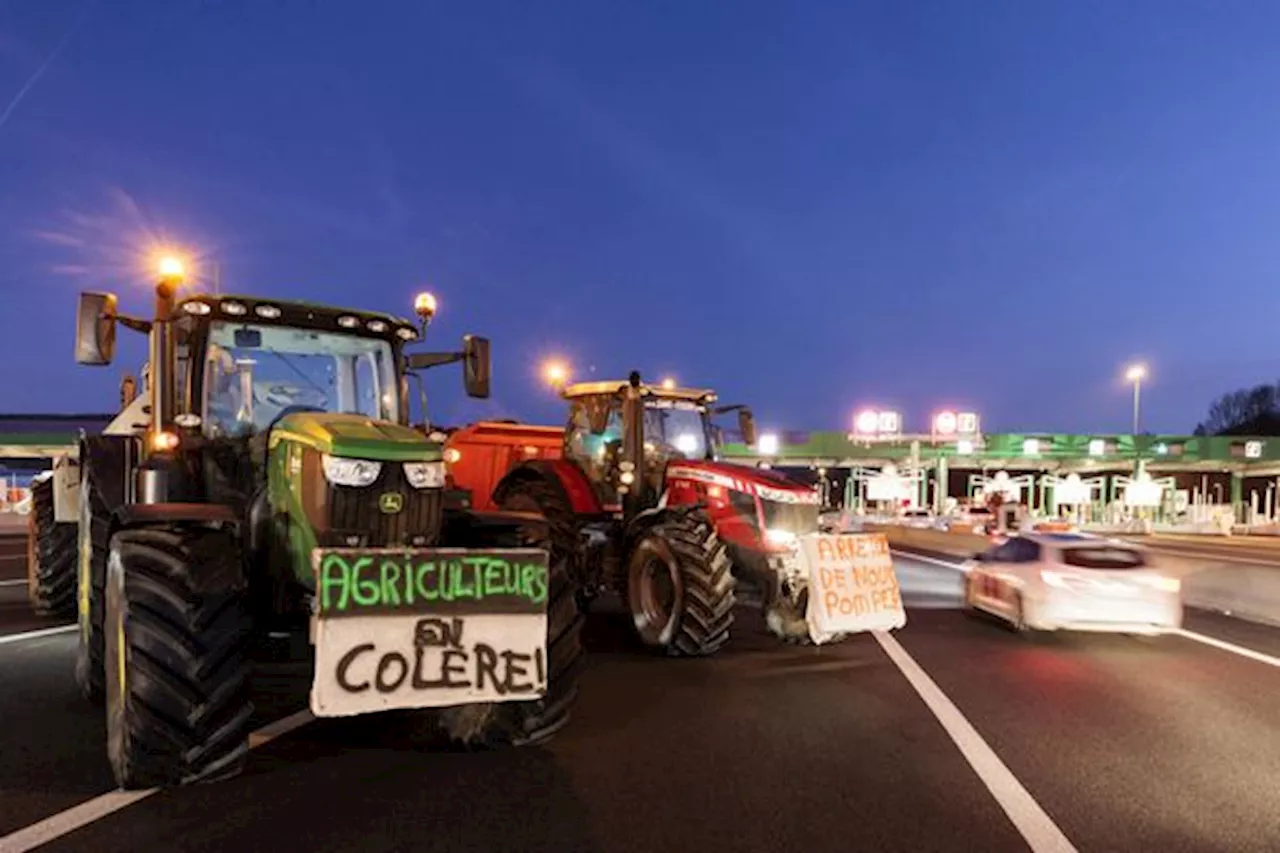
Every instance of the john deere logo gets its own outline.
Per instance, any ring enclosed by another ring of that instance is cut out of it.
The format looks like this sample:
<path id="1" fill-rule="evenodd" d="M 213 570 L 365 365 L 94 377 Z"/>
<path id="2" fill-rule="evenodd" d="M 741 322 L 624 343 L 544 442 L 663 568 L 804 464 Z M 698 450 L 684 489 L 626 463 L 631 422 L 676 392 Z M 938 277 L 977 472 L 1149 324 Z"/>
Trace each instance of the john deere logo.
<path id="1" fill-rule="evenodd" d="M 400 512 L 403 507 L 403 497 L 400 493 L 388 492 L 381 495 L 379 501 L 379 509 L 385 514 L 394 514 Z"/>

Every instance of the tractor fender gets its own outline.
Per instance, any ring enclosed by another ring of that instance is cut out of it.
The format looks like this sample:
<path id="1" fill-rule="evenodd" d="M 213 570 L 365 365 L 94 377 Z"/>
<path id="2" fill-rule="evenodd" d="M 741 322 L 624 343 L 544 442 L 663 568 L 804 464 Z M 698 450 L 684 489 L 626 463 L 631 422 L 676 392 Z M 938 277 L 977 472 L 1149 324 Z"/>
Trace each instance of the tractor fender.
<path id="1" fill-rule="evenodd" d="M 560 490 L 575 514 L 598 514 L 603 511 L 598 499 L 583 471 L 573 462 L 563 459 L 537 459 L 521 463 L 506 474 L 494 490 L 493 497 L 495 503 L 499 502 L 510 484 L 533 479 L 555 484 Z"/>
<path id="2" fill-rule="evenodd" d="M 238 525 L 240 520 L 229 507 L 219 504 L 166 502 L 150 504 L 126 504 L 119 507 L 113 513 L 114 528 L 121 529 L 171 524 Z"/>
<path id="3" fill-rule="evenodd" d="M 230 530 L 234 539 L 240 521 L 229 507 L 217 504 L 186 503 L 170 502 L 150 504 L 127 504 L 116 508 L 112 516 L 112 537 L 118 532 L 155 530 L 158 537 L 175 537 L 175 528 L 190 528 L 224 526 Z M 246 589 L 247 577 L 241 560 L 219 559 L 197 553 L 191 553 L 181 570 L 190 589 L 198 595 L 221 594 Z"/>
<path id="4" fill-rule="evenodd" d="M 633 518 L 629 520 L 623 534 L 626 550 L 650 529 L 655 526 L 670 518 L 689 514 L 698 511 L 705 513 L 706 508 L 704 503 L 691 503 L 671 506 L 661 505 L 646 509 L 636 514 Z"/>
<path id="5" fill-rule="evenodd" d="M 79 495 L 80 483 L 79 452 L 61 454 L 54 459 L 52 469 L 49 473 L 53 480 L 55 519 L 58 523 L 76 523 L 79 519 Z"/>

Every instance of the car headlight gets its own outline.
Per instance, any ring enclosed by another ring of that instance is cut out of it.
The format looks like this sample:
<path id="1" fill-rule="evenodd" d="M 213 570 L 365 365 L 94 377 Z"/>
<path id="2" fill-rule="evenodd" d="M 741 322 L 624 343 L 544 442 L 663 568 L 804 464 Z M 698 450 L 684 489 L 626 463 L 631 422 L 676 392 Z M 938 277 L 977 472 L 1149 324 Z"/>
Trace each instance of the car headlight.
<path id="1" fill-rule="evenodd" d="M 797 543 L 798 537 L 794 532 L 777 529 L 769 529 L 765 531 L 765 539 L 772 544 L 779 545 L 793 545 Z"/>
<path id="2" fill-rule="evenodd" d="M 441 461 L 433 461 L 429 462 L 410 462 L 404 463 L 403 468 L 405 475 L 411 486 L 417 489 L 434 488 L 442 488 L 445 483 L 445 463 Z"/>
<path id="3" fill-rule="evenodd" d="M 337 457 L 326 454 L 323 457 L 323 468 L 326 479 L 333 485 L 356 487 L 366 487 L 376 481 L 381 471 L 382 463 L 377 461 Z"/>

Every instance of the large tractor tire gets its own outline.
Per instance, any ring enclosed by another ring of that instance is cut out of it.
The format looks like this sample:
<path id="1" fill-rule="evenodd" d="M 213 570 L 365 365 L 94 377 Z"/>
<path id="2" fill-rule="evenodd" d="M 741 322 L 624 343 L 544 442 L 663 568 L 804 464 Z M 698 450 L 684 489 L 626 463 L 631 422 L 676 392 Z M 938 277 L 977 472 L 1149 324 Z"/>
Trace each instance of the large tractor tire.
<path id="1" fill-rule="evenodd" d="M 103 500 L 93 471 L 87 459 L 82 463 L 79 512 L 77 555 L 77 604 L 78 642 L 75 664 L 75 678 L 81 694 L 95 704 L 103 702 L 104 693 L 104 651 L 103 616 L 107 555 L 111 530 L 110 513 Z"/>
<path id="2" fill-rule="evenodd" d="M 583 561 L 578 522 L 571 505 L 558 485 L 540 477 L 522 477 L 500 484 L 495 497 L 498 507 L 504 511 L 538 513 L 544 517 L 549 528 L 549 544 L 553 562 L 563 560 L 570 580 L 574 585 L 579 610 L 585 614 L 595 594 L 594 584 L 599 579 L 588 577 Z"/>
<path id="3" fill-rule="evenodd" d="M 76 523 L 58 523 L 55 515 L 53 478 L 47 478 L 32 484 L 31 541 L 29 553 L 29 598 L 34 612 L 40 616 L 70 617 L 76 614 L 76 581 L 77 527 Z"/>
<path id="4" fill-rule="evenodd" d="M 572 707 L 578 695 L 578 678 L 585 658 L 580 638 L 583 621 L 575 596 L 575 587 L 564 558 L 553 551 L 543 525 L 523 529 L 514 534 L 500 534 L 487 543 L 467 543 L 473 546 L 486 544 L 492 547 L 536 547 L 551 550 L 548 584 L 547 629 L 548 690 L 543 699 L 527 702 L 481 703 L 444 709 L 439 716 L 440 726 L 448 738 L 457 745 L 471 749 L 487 749 L 536 745 L 549 739 L 569 722 Z"/>
<path id="5" fill-rule="evenodd" d="M 645 644 L 679 656 L 705 656 L 716 652 L 729 640 L 736 602 L 735 581 L 726 547 L 705 515 L 696 511 L 672 512 L 643 533 L 634 544 L 627 559 L 627 602 L 639 638 Z"/>
<path id="6" fill-rule="evenodd" d="M 241 771 L 247 757 L 251 705 L 249 692 L 251 620 L 246 600 L 239 544 L 228 532 L 203 529 L 164 528 L 125 530 L 113 536 L 108 559 L 105 602 L 106 709 L 108 756 L 118 784 L 125 789 L 168 787 L 228 778 Z"/>

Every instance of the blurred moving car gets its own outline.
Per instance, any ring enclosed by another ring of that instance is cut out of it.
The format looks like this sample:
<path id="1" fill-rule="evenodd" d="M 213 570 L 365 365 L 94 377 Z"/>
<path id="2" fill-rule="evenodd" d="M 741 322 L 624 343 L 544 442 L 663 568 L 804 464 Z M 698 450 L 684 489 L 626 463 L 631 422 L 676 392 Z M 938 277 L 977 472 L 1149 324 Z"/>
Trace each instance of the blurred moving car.
<path id="1" fill-rule="evenodd" d="M 1146 549 L 1130 543 L 1077 533 L 1022 533 L 1009 538 L 966 563 L 964 606 L 970 612 L 980 611 L 999 617 L 1019 630 L 1082 630 L 1156 635 L 1181 629 L 1183 608 L 1180 580 L 1164 575 L 1153 563 Z"/>

